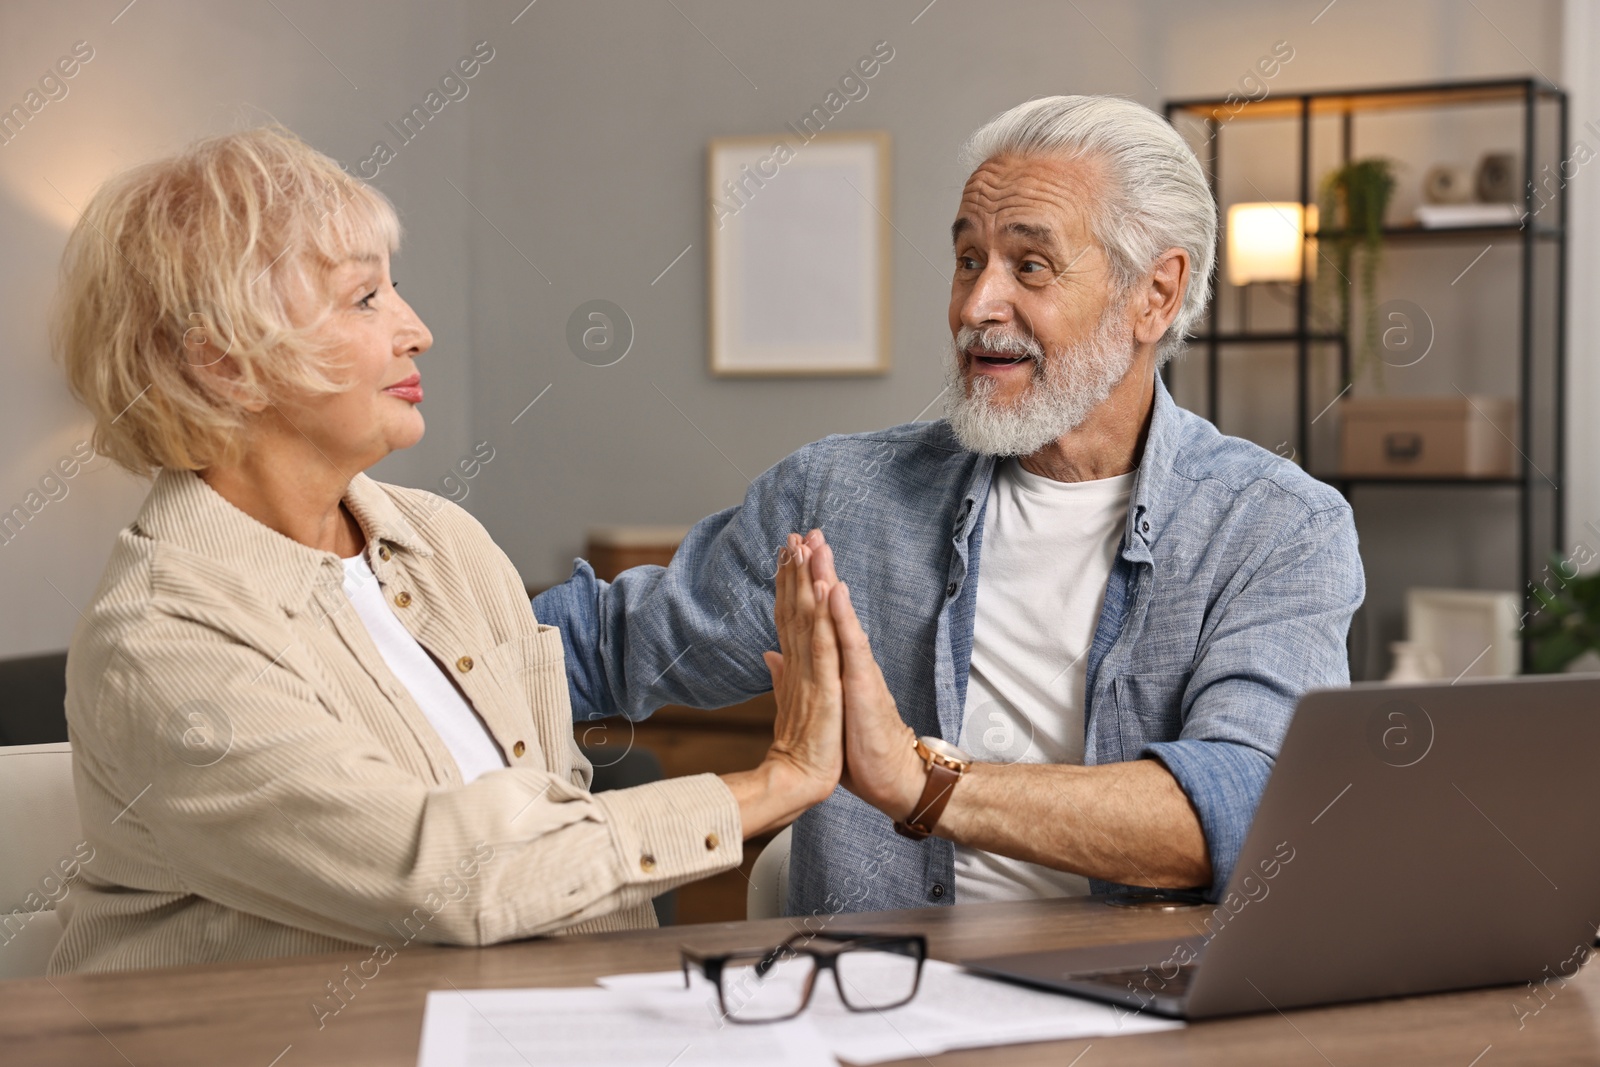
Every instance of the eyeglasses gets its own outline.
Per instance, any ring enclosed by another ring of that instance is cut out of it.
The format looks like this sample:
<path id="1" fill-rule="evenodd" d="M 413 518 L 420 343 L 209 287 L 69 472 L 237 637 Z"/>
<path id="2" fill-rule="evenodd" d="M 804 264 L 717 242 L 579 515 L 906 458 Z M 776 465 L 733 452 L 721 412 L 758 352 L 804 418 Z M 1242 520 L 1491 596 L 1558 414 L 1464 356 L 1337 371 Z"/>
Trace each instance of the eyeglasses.
<path id="1" fill-rule="evenodd" d="M 776 1022 L 797 1016 L 809 1004 L 819 970 L 831 970 L 840 999 L 851 1012 L 882 1011 L 907 1004 L 916 994 L 927 949 L 926 938 L 920 935 L 893 936 L 843 933 L 799 933 L 773 948 L 740 950 L 722 954 L 704 954 L 684 947 L 680 954 L 686 989 L 691 982 L 691 966 L 717 986 L 722 1017 L 738 1023 Z"/>

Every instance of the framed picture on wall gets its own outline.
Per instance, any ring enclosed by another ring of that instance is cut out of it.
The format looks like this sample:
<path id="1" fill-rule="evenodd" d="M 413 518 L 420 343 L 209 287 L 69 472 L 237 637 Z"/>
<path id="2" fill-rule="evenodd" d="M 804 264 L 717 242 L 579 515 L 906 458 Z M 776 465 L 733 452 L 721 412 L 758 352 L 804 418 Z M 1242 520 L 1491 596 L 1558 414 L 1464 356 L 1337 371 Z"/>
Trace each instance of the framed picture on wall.
<path id="1" fill-rule="evenodd" d="M 805 139 L 791 129 L 778 135 L 716 139 L 709 145 L 708 266 L 710 371 L 719 376 L 873 375 L 886 373 L 890 363 L 890 144 L 887 132 L 816 133 Z"/>

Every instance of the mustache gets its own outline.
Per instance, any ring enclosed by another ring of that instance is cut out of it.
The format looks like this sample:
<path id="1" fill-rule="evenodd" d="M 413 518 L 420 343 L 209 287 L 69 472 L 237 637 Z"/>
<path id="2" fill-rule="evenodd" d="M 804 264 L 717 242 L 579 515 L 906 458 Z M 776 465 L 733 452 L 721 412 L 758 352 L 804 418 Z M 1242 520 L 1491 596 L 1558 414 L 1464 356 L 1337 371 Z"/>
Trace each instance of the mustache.
<path id="1" fill-rule="evenodd" d="M 1030 333 L 998 326 L 982 328 L 963 326 L 958 333 L 956 343 L 957 350 L 964 353 L 971 347 L 980 347 L 995 353 L 1030 357 L 1036 360 L 1042 360 L 1045 354 L 1042 344 Z"/>

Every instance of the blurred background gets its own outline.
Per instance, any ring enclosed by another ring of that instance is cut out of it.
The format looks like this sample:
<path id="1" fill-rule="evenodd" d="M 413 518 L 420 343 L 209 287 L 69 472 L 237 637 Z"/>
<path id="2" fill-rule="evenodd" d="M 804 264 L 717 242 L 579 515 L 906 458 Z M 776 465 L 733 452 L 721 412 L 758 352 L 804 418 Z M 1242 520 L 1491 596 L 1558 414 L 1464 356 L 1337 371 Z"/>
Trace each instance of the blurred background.
<path id="1" fill-rule="evenodd" d="M 820 0 L 786 4 L 701 0 L 390 0 L 387 4 L 298 0 L 56 0 L 48 5 L 5 0 L 0 11 L 0 228 L 0 322 L 6 327 L 0 432 L 0 658 L 63 650 L 118 530 L 131 519 L 146 486 L 97 459 L 70 478 L 40 482 L 84 444 L 90 429 L 49 356 L 46 315 L 65 238 L 89 194 L 110 174 L 200 137 L 275 118 L 389 194 L 408 230 L 394 273 L 437 341 L 424 360 L 426 439 L 373 474 L 456 498 L 485 524 L 533 589 L 560 581 L 583 553 L 610 567 L 668 556 L 682 527 L 739 501 L 751 477 L 816 437 L 937 416 L 948 336 L 949 228 L 965 174 L 955 158 L 963 138 L 992 115 L 1038 94 L 1113 92 L 1168 112 L 1215 175 L 1228 245 L 1219 266 L 1217 308 L 1169 379 L 1179 401 L 1340 485 L 1355 504 L 1371 594 L 1351 639 L 1355 676 L 1455 673 L 1482 627 L 1499 636 L 1524 613 L 1553 553 L 1577 571 L 1600 551 L 1600 376 L 1593 356 L 1600 239 L 1600 182 L 1585 164 L 1600 150 L 1599 11 L 1581 0 L 985 0 Z M 777 136 L 824 105 L 830 130 L 886 134 L 884 297 L 889 369 L 868 375 L 717 376 L 708 367 L 708 145 L 717 138 Z M 621 359 L 597 359 L 569 340 L 575 313 L 596 300 L 631 338 Z M 1408 449 L 1440 432 L 1451 442 L 1440 469 L 1406 468 Z M 1468 673 L 1531 667 L 1516 635 Z M 837 108 L 827 97 L 870 54 L 882 62 Z M 1431 626 L 1431 648 L 1395 648 Z"/>

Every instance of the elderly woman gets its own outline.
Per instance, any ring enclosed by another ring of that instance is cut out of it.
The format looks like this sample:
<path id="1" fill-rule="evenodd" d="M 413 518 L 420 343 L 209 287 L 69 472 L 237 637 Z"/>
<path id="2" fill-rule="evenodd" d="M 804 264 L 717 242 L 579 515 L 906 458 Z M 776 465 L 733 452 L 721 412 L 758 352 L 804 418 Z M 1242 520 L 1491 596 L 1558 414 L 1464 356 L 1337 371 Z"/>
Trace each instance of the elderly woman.
<path id="1" fill-rule="evenodd" d="M 574 744 L 560 632 L 535 620 L 515 568 L 468 513 L 428 493 L 381 484 L 360 472 L 423 436 L 418 362 L 433 338 L 390 280 L 401 227 L 388 200 L 279 127 L 211 139 L 114 179 L 97 193 L 68 241 L 58 341 L 73 391 L 96 417 L 96 451 L 155 481 L 135 521 L 122 532 L 69 654 L 67 709 L 82 827 L 96 854 L 64 906 L 65 933 L 51 971 L 97 971 L 354 949 L 392 953 L 413 940 L 474 946 L 533 935 L 652 926 L 651 898 L 680 884 L 737 866 L 745 838 L 781 826 L 830 793 L 840 778 L 842 715 L 828 614 L 804 573 L 808 547 L 792 536 L 777 574 L 782 655 L 768 654 L 778 696 L 777 737 L 759 768 L 590 794 L 591 767 Z"/>

